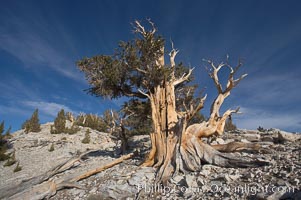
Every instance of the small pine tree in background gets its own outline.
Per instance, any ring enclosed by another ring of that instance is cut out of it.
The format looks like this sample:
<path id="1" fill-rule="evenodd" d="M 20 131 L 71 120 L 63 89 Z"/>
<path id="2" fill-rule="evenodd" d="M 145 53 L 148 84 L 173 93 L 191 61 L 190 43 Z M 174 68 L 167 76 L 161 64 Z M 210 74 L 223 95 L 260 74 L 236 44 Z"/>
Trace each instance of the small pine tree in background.
<path id="1" fill-rule="evenodd" d="M 267 130 L 265 129 L 264 128 L 260 126 L 256 129 L 260 132 L 265 132 Z"/>
<path id="2" fill-rule="evenodd" d="M 71 128 L 65 128 L 65 133 L 71 134 L 69 135 L 76 134 L 79 130 L 80 132 L 80 128 L 76 125 L 72 125 Z"/>
<path id="3" fill-rule="evenodd" d="M 66 119 L 64 109 L 61 109 L 58 113 L 58 114 L 55 120 L 54 119 L 54 124 L 51 128 L 51 134 L 59 134 L 65 132 Z"/>
<path id="4" fill-rule="evenodd" d="M 233 118 L 228 117 L 230 118 L 226 120 L 228 121 L 226 121 L 224 130 L 227 132 L 231 132 L 232 131 L 237 130 L 237 128 L 235 124 L 233 124 L 232 119 Z"/>
<path id="5" fill-rule="evenodd" d="M 31 131 L 34 132 L 40 132 L 41 130 L 40 126 L 39 119 L 38 109 L 36 109 L 33 114 L 30 120 L 31 122 Z"/>
<path id="6" fill-rule="evenodd" d="M 90 143 L 90 133 L 91 133 L 90 129 L 87 129 L 85 133 L 85 137 L 82 141 L 82 143 L 86 144 Z"/>
<path id="7" fill-rule="evenodd" d="M 25 133 L 34 132 L 40 132 L 41 130 L 39 120 L 38 109 L 36 109 L 32 115 L 30 119 L 25 121 L 22 126 L 22 129 L 25 129 Z"/>
<path id="8" fill-rule="evenodd" d="M 26 129 L 26 127 L 29 122 L 29 120 L 25 120 L 27 121 L 23 122 L 22 126 L 21 124 L 21 129 Z"/>
<path id="9" fill-rule="evenodd" d="M 66 127 L 66 120 L 69 120 L 72 124 L 74 121 L 72 113 L 68 112 L 67 111 L 66 115 L 64 109 L 61 109 L 58 113 L 56 118 L 54 121 L 54 125 L 51 126 L 51 131 L 50 129 L 51 134 L 58 134 L 63 133 L 74 134 L 81 130 L 80 129 L 76 124 L 74 124 L 69 128 Z"/>
<path id="10" fill-rule="evenodd" d="M 5 133 L 4 137 L 7 139 L 8 139 L 12 138 L 11 131 L 11 126 L 10 126 Z"/>
<path id="11" fill-rule="evenodd" d="M 2 134 L 0 137 L 0 161 L 4 161 L 10 158 L 10 156 L 6 154 L 6 153 L 8 146 L 7 141 L 4 139 L 3 138 Z"/>
<path id="12" fill-rule="evenodd" d="M 79 126 L 88 127 L 94 130 L 97 130 L 101 132 L 105 132 L 107 129 L 107 125 L 104 120 L 104 119 L 97 115 L 93 114 L 86 114 L 80 113 L 82 114 L 78 115 L 75 121 L 75 124 Z"/>
<path id="13" fill-rule="evenodd" d="M 87 116 L 83 113 L 80 113 L 76 118 L 75 123 L 76 125 L 84 127 L 85 125 L 84 124 L 85 120 L 85 116 Z"/>
<path id="14" fill-rule="evenodd" d="M 8 148 L 8 142 L 7 139 L 9 138 L 5 136 L 7 135 L 2 135 L 4 131 L 4 121 L 2 121 L 0 125 L 0 161 L 4 161 L 9 159 L 10 157 L 10 156 L 6 154 L 6 152 Z M 10 133 L 10 127 L 6 132 L 7 133 L 5 134 Z"/>

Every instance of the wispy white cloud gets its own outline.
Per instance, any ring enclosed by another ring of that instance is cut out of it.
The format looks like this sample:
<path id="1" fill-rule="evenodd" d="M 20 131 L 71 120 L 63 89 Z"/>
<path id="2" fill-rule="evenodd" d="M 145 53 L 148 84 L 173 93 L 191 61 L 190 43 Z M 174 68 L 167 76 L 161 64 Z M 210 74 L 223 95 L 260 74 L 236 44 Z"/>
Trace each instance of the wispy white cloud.
<path id="1" fill-rule="evenodd" d="M 246 98 L 246 102 L 254 105 L 281 106 L 287 105 L 301 101 L 301 93 L 297 91 L 301 88 L 301 83 L 298 73 L 287 73 L 279 75 L 275 74 L 272 74 L 255 76 L 255 75 L 247 77 L 246 79 L 242 81 L 240 86 L 236 89 L 240 94 Z"/>
<path id="2" fill-rule="evenodd" d="M 38 94 L 38 92 L 36 88 L 32 86 L 32 84 L 27 82 L 27 83 L 13 77 L 14 76 L 9 76 L 5 78 L 7 79 L 1 79 L 6 81 L 2 82 L 0 82 L 0 91 L 4 92 L 3 93 L 3 95 L 1 95 L 2 98 L 12 100 L 16 100 L 22 98 L 31 98 L 38 99 L 40 98 Z"/>
<path id="3" fill-rule="evenodd" d="M 63 109 L 68 112 L 71 112 L 75 114 L 78 114 L 78 112 L 73 110 L 69 107 L 65 105 L 52 102 L 34 101 L 25 101 L 23 102 L 22 102 L 25 106 L 33 108 L 33 109 L 38 108 L 41 113 L 50 116 L 55 117 L 60 110 Z"/>
<path id="4" fill-rule="evenodd" d="M 237 125 L 242 128 L 255 129 L 262 125 L 265 128 L 277 128 L 292 131 L 301 132 L 301 113 L 297 112 L 300 107 L 299 103 L 301 100 L 301 93 L 298 92 L 301 85 L 297 73 L 287 73 L 282 75 L 274 74 L 260 75 L 246 78 L 237 89 L 240 96 L 237 96 L 236 102 L 240 101 L 242 115 L 238 115 L 234 116 Z"/>
<path id="5" fill-rule="evenodd" d="M 49 67 L 67 77 L 74 79 L 79 79 L 79 73 L 76 71 L 74 61 L 71 60 L 58 52 L 58 51 L 45 41 L 40 38 L 34 33 L 23 33 L 21 34 L 0 35 L 0 40 L 1 48 L 17 58 L 27 67 Z"/>
<path id="6" fill-rule="evenodd" d="M 11 13 L 4 23 L 0 20 L 1 29 L 0 30 L 0 49 L 1 49 L 9 53 L 21 61 L 27 68 L 35 68 L 48 67 L 65 76 L 72 79 L 82 81 L 82 77 L 75 67 L 75 60 L 70 56 L 74 51 L 73 47 L 68 48 L 71 41 L 65 42 L 69 35 L 65 32 L 58 32 L 58 30 L 48 28 L 54 26 L 45 19 L 43 17 L 39 18 L 24 19 L 16 16 Z"/>
<path id="7" fill-rule="evenodd" d="M 287 23 L 285 28 L 279 29 L 275 32 L 275 30 L 272 35 L 271 32 L 273 30 L 257 30 L 257 34 L 261 37 L 253 37 L 249 38 L 249 41 L 245 41 L 243 50 L 243 54 L 247 56 L 248 61 L 248 65 L 255 66 L 251 69 L 261 70 L 267 67 L 273 67 L 273 65 L 278 64 L 279 60 L 284 59 L 289 55 L 286 54 L 290 53 L 291 49 L 287 48 L 290 44 L 296 43 L 300 39 L 301 21 L 293 21 L 288 23 Z"/>
<path id="8" fill-rule="evenodd" d="M 239 128 L 254 129 L 259 128 L 257 127 L 261 126 L 265 128 L 277 128 L 285 130 L 292 131 L 301 132 L 301 114 L 299 113 L 273 113 L 270 111 L 253 108 L 242 107 L 241 109 L 240 109 L 243 114 L 241 115 L 237 115 L 233 116 Z"/>
<path id="9" fill-rule="evenodd" d="M 12 115 L 17 116 L 23 116 L 21 117 L 29 116 L 29 115 L 31 111 L 28 110 L 15 105 L 14 106 L 10 105 L 9 106 L 5 105 L 7 106 L 0 105 L 0 114 L 4 116 Z"/>

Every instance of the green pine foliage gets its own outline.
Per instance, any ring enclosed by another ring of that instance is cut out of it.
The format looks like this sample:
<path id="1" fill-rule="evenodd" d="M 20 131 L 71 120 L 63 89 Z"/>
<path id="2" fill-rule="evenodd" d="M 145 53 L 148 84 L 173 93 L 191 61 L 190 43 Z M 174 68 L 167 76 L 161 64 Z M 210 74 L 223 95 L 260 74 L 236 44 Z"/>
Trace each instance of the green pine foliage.
<path id="1" fill-rule="evenodd" d="M 75 124 L 79 126 L 91 128 L 91 129 L 100 131 L 101 132 L 106 132 L 107 130 L 107 125 L 104 120 L 104 119 L 98 116 L 99 115 L 89 114 L 82 114 L 77 117 Z"/>
<path id="2" fill-rule="evenodd" d="M 85 137 L 82 141 L 82 143 L 86 144 L 90 143 L 90 133 L 91 133 L 90 129 L 87 129 L 85 135 Z"/>
<path id="3" fill-rule="evenodd" d="M 77 62 L 78 68 L 84 73 L 91 87 L 87 90 L 89 94 L 99 97 L 107 97 L 112 99 L 116 98 L 125 97 L 132 98 L 126 104 L 124 108 L 130 108 L 121 110 L 121 118 L 126 119 L 123 124 L 127 129 L 128 135 L 147 134 L 152 133 L 152 122 L 150 101 L 139 91 L 147 91 L 151 92 L 156 86 L 161 85 L 163 80 L 166 80 L 173 76 L 179 78 L 184 74 L 188 74 L 189 68 L 180 63 L 175 66 L 174 71 L 166 65 L 166 67 L 158 67 L 155 61 L 162 56 L 162 52 L 165 42 L 161 35 L 155 34 L 153 35 L 150 30 L 146 39 L 137 34 L 133 40 L 120 42 L 114 54 L 110 56 L 106 55 L 99 55 L 88 58 L 87 57 Z M 197 104 L 199 99 L 195 97 L 196 86 L 186 85 L 186 83 L 177 86 L 176 89 L 177 108 L 183 111 L 191 105 Z M 187 81 L 188 83 L 194 78 L 191 76 Z M 106 131 L 111 126 L 105 125 Z"/>
<path id="4" fill-rule="evenodd" d="M 127 137 L 134 135 L 143 135 L 148 134 L 153 131 L 152 130 L 151 111 L 150 103 L 149 101 L 141 100 L 135 98 L 124 104 L 120 113 L 122 116 L 123 120 L 123 124 L 127 129 Z"/>
<path id="5" fill-rule="evenodd" d="M 36 109 L 33 114 L 30 121 L 31 121 L 31 131 L 34 132 L 40 132 L 41 130 L 39 120 L 38 109 Z"/>
<path id="6" fill-rule="evenodd" d="M 41 130 L 39 120 L 38 109 L 36 109 L 32 115 L 30 119 L 25 121 L 22 126 L 22 129 L 25 129 L 25 133 L 34 132 L 40 132 Z"/>
<path id="7" fill-rule="evenodd" d="M 0 161 L 4 161 L 10 158 L 10 156 L 6 154 L 7 148 L 8 150 L 8 145 L 7 140 L 4 139 L 4 136 L 0 135 Z"/>
<path id="8" fill-rule="evenodd" d="M 69 135 L 76 134 L 79 130 L 80 132 L 80 128 L 76 125 L 72 125 L 71 128 L 65 128 L 65 133 L 71 134 Z"/>
<path id="9" fill-rule="evenodd" d="M 11 127 L 7 130 L 5 135 L 2 135 L 5 129 L 4 121 L 2 121 L 0 125 L 0 161 L 4 161 L 9 159 L 10 157 L 10 156 L 6 154 L 7 148 L 8 150 L 8 142 L 7 138 L 8 139 L 11 137 L 10 132 Z"/>
<path id="10" fill-rule="evenodd" d="M 101 132 L 103 132 L 107 129 L 105 128 L 106 126 L 104 122 L 103 119 L 96 115 L 90 114 L 89 113 L 86 117 L 86 119 L 85 126 L 95 130 L 97 130 Z"/>
<path id="11" fill-rule="evenodd" d="M 8 139 L 12 138 L 11 131 L 11 126 L 10 126 L 5 133 L 5 136 L 3 136 L 7 139 Z"/>
<path id="12" fill-rule="evenodd" d="M 79 126 L 85 127 L 84 126 L 85 114 L 81 113 L 76 117 L 76 119 L 75 124 Z"/>
<path id="13" fill-rule="evenodd" d="M 26 127 L 29 122 L 29 120 L 25 120 L 27 121 L 23 122 L 22 126 L 21 124 L 21 129 L 26 129 Z"/>
<path id="14" fill-rule="evenodd" d="M 54 126 L 51 127 L 51 134 L 59 134 L 65 132 L 66 119 L 64 109 L 61 109 L 58 113 L 58 114 L 55 120 L 54 121 Z"/>
<path id="15" fill-rule="evenodd" d="M 69 128 L 66 127 L 66 120 L 69 118 L 67 117 L 72 115 L 68 114 L 65 114 L 65 113 L 64 109 L 61 109 L 58 113 L 56 119 L 54 121 L 54 125 L 51 126 L 51 131 L 50 129 L 51 134 L 62 134 L 60 133 L 74 134 L 81 130 L 80 129 L 76 124 L 73 125 Z"/>

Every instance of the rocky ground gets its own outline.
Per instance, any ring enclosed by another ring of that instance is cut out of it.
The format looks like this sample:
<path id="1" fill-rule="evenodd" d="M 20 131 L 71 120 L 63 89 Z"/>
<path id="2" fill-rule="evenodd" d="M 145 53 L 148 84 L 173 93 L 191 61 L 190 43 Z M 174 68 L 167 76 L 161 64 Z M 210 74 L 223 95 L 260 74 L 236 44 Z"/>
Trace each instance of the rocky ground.
<path id="1" fill-rule="evenodd" d="M 150 145 L 148 136 L 136 136 L 130 139 L 131 149 L 141 151 L 136 157 L 78 182 L 82 189 L 64 189 L 57 192 L 51 199 L 87 199 L 91 200 L 102 199 L 225 199 L 301 199 L 301 135 L 289 133 L 274 129 L 262 131 L 239 130 L 231 133 L 225 133 L 222 137 L 211 139 L 206 143 L 221 144 L 233 141 L 254 142 L 261 144 L 262 148 L 257 152 L 247 152 L 233 153 L 237 155 L 267 161 L 271 164 L 265 167 L 246 169 L 223 168 L 205 164 L 200 172 L 175 175 L 167 186 L 154 185 L 155 169 L 138 167 Z M 89 155 L 74 168 L 58 175 L 57 177 L 71 175 L 75 173 L 83 173 L 87 171 L 107 164 L 120 156 L 118 152 L 118 147 L 108 134 L 91 130 L 91 144 L 84 144 L 80 141 L 84 138 L 86 128 L 81 127 L 81 131 L 74 135 L 62 134 L 54 135 L 50 134 L 50 123 L 42 125 L 42 132 L 25 134 L 22 130 L 16 132 L 11 140 L 12 146 L 11 151 L 15 151 L 16 158 L 19 162 L 22 170 L 18 172 L 13 172 L 15 166 L 3 167 L 4 162 L 0 162 L 0 190 L 5 186 L 42 174 L 66 160 L 88 150 L 97 150 Z M 54 151 L 48 151 L 54 143 Z"/>

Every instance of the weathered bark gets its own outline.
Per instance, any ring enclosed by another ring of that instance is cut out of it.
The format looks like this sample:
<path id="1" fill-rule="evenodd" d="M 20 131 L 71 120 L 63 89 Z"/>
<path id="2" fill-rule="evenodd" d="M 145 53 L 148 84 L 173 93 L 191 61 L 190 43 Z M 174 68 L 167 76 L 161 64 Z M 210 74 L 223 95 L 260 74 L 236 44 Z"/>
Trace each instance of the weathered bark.
<path id="1" fill-rule="evenodd" d="M 242 151 L 246 150 L 246 151 L 250 150 L 253 151 L 257 151 L 259 150 L 261 146 L 259 144 L 255 143 L 251 143 L 235 142 L 231 142 L 227 144 L 221 144 L 211 145 L 214 149 L 219 151 L 222 152 L 231 152 Z"/>
<path id="2" fill-rule="evenodd" d="M 221 152 L 229 152 L 247 149 L 259 149 L 259 145 L 239 143 L 230 143 L 226 145 L 216 145 L 212 147 L 202 142 L 201 137 L 209 137 L 213 135 L 221 135 L 224 131 L 226 121 L 233 113 L 237 113 L 239 109 L 232 110 L 230 109 L 220 116 L 220 109 L 225 99 L 229 96 L 231 91 L 246 75 L 246 73 L 237 79 L 233 79 L 235 74 L 241 66 L 241 62 L 233 69 L 228 63 L 222 63 L 217 66 L 211 61 L 207 61 L 210 66 L 209 74 L 215 84 L 218 94 L 211 106 L 210 116 L 208 121 L 187 126 L 189 120 L 198 112 L 203 108 L 206 97 L 202 98 L 197 106 L 192 106 L 185 112 L 177 112 L 176 103 L 175 87 L 183 82 L 188 81 L 193 69 L 190 69 L 188 73 L 183 75 L 179 78 L 175 78 L 175 58 L 178 52 L 172 45 L 172 50 L 169 55 L 170 59 L 170 68 L 172 72 L 162 83 L 155 87 L 153 91 L 144 92 L 140 91 L 141 93 L 149 98 L 151 104 L 153 127 L 154 132 L 150 134 L 152 145 L 151 151 L 142 166 L 153 166 L 158 168 L 156 181 L 166 183 L 172 175 L 178 172 L 195 171 L 200 170 L 202 163 L 208 163 L 226 167 L 253 167 L 268 164 L 264 162 L 251 161 L 241 158 L 237 158 Z M 227 85 L 224 90 L 219 80 L 218 73 L 224 66 L 230 69 Z M 158 68 L 162 67 L 166 67 L 164 61 L 164 47 L 162 47 L 162 56 L 156 61 Z M 136 22 L 138 28 L 137 31 L 146 36 L 147 34 L 143 26 Z"/>

